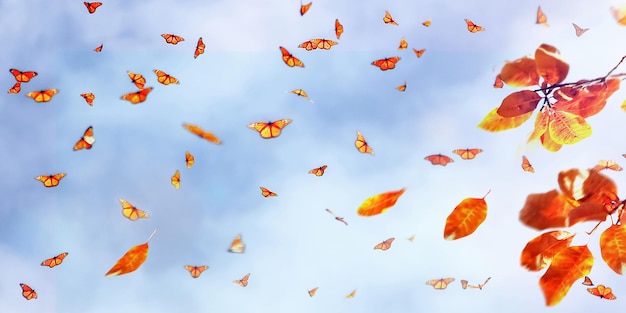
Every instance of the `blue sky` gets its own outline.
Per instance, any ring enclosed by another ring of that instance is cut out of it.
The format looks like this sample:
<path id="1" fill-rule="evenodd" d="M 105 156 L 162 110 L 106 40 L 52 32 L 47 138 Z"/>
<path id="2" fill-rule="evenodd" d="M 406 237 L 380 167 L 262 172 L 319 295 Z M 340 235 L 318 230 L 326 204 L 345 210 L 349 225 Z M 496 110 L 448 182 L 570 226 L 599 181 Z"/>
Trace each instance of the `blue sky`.
<path id="1" fill-rule="evenodd" d="M 601 113 L 588 119 L 593 128 L 593 136 L 553 154 L 534 143 L 526 144 L 532 121 L 517 129 L 492 135 L 475 127 L 514 88 L 492 89 L 493 80 L 505 61 L 532 54 L 542 42 L 556 46 L 570 66 L 567 81 L 604 76 L 626 52 L 626 28 L 617 24 L 608 9 L 618 1 L 543 2 L 539 1 L 370 1 L 346 2 L 315 0 L 307 15 L 300 16 L 298 1 L 145 1 L 139 2 L 107 1 L 91 16 L 81 2 L 7 0 L 0 3 L 0 25 L 4 31 L 0 59 L 5 69 L 36 70 L 39 74 L 16 95 L 3 94 L 0 101 L 1 170 L 5 177 L 0 199 L 0 309 L 17 312 L 248 312 L 252 309 L 279 312 L 381 312 L 441 312 L 461 309 L 471 312 L 577 312 L 615 308 L 626 294 L 621 278 L 602 262 L 598 246 L 600 230 L 589 237 L 582 233 L 573 242 L 588 245 L 596 258 L 590 277 L 597 283 L 612 287 L 618 300 L 612 302 L 594 298 L 577 282 L 559 306 L 547 309 L 537 282 L 542 273 L 527 272 L 518 262 L 525 243 L 540 234 L 517 221 L 527 195 L 557 189 L 557 172 L 574 167 L 590 167 L 603 158 L 623 163 L 626 112 L 618 108 L 626 96 L 617 90 Z M 466 197 L 482 197 L 490 188 L 488 218 L 473 235 L 450 243 L 442 237 L 446 216 Z M 150 243 L 149 258 L 138 271 L 118 277 L 103 276 L 130 246 L 143 243 L 156 226 L 160 229 Z M 369 218 L 357 216 L 356 208 L 371 195 L 407 187 L 407 191 L 387 213 Z M 474 147 L 486 151 L 470 161 L 456 160 L 446 167 L 435 167 L 423 159 L 427 155 Z M 250 123 L 285 118 L 294 120 L 277 139 L 264 140 L 246 126 Z M 125 71 L 143 74 L 154 89 L 143 104 L 131 105 L 119 97 L 136 90 Z M 316 37 L 334 39 L 334 21 L 337 17 L 346 29 L 338 45 L 327 51 L 297 49 L 299 43 Z M 120 197 L 151 214 L 151 218 L 132 222 L 121 216 Z M 189 134 L 181 124 L 196 124 L 222 138 L 222 145 L 214 145 Z M 36 103 L 23 95 L 32 90 L 59 88 L 59 92 L 50 103 Z M 96 142 L 91 150 L 71 151 L 87 126 L 93 126 Z M 34 176 L 67 172 L 59 187 L 44 189 Z M 370 64 L 373 60 L 397 55 L 403 58 L 394 70 L 383 72 Z M 278 46 L 283 46 L 304 62 L 306 68 L 289 68 L 282 62 Z M 366 137 L 376 156 L 357 153 L 354 144 L 357 129 Z M 444 291 L 435 291 L 423 282 L 444 276 L 458 279 Z M 248 248 L 243 255 L 226 253 L 231 240 L 240 232 Z M 39 266 L 42 260 L 66 251 L 70 253 L 61 266 L 51 269 Z M 180 85 L 162 86 L 151 70 L 159 69 L 180 79 Z M 20 296 L 19 282 L 35 288 L 40 298 L 28 302 Z M 192 279 L 183 267 L 188 264 L 211 266 L 197 279 Z M 462 290 L 458 281 L 482 282 L 493 277 L 484 290 Z M 534 24 L 537 5 L 548 15 L 549 28 Z M 186 40 L 174 46 L 164 43 L 161 33 L 182 35 Z M 371 247 L 390 237 L 397 238 L 389 251 L 374 251 Z M 521 171 L 521 154 L 527 155 L 536 170 L 535 175 Z M 465 17 L 487 29 L 475 35 L 467 32 Z M 207 51 L 194 60 L 195 43 L 202 35 Z M 181 190 L 171 187 L 170 177 L 177 169 L 181 171 Z M 315 103 L 285 92 L 299 88 L 304 89 Z M 185 168 L 184 155 L 188 149 L 197 161 L 191 169 Z M 323 177 L 307 174 L 310 168 L 329 165 Z M 400 26 L 384 25 L 382 18 L 387 9 Z M 280 194 L 274 198 L 262 198 L 259 185 Z M 79 94 L 89 92 L 97 95 L 91 108 Z M 576 38 L 571 22 L 591 30 Z M 246 289 L 231 282 L 251 273 Z M 335 221 L 324 209 L 344 217 L 350 226 Z M 606 173 L 623 187 L 623 172 Z M 6 72 L 1 84 L 9 89 L 15 80 Z M 396 51 L 402 36 L 409 42 L 409 50 Z M 410 48 L 428 49 L 418 60 Z M 581 232 L 594 226 L 590 222 L 573 229 Z M 406 93 L 394 89 L 407 80 Z M 313 299 L 305 291 L 320 287 Z M 420 24 L 427 19 L 434 21 L 428 29 Z M 354 299 L 343 297 L 357 287 Z M 102 54 L 92 51 L 103 42 Z M 415 233 L 413 244 L 405 239 Z"/>

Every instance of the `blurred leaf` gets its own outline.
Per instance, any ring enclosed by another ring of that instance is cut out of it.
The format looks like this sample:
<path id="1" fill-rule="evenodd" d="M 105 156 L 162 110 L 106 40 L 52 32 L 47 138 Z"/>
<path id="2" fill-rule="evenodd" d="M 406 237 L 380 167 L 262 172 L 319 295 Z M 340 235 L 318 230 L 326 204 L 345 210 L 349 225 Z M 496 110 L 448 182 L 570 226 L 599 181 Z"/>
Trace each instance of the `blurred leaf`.
<path id="1" fill-rule="evenodd" d="M 535 110 L 539 102 L 543 98 L 535 92 L 530 90 L 523 90 L 512 93 L 504 98 L 500 106 L 497 110 L 497 114 L 503 117 L 516 117 Z"/>
<path id="2" fill-rule="evenodd" d="M 549 228 L 567 227 L 567 218 L 568 214 L 574 207 L 563 194 L 559 193 L 557 190 L 553 190 L 546 193 L 534 194 L 530 194 L 527 198 L 523 208 L 520 212 L 520 221 L 527 226 L 531 227 L 538 230 L 543 230 Z"/>
<path id="3" fill-rule="evenodd" d="M 471 234 L 483 223 L 486 218 L 488 208 L 484 199 L 486 196 L 482 198 L 465 198 L 460 204 L 456 206 L 452 212 L 447 218 L 444 233 L 444 238 L 447 240 L 454 240 L 462 238 Z"/>
<path id="4" fill-rule="evenodd" d="M 505 117 L 501 116 L 497 113 L 498 107 L 490 112 L 485 117 L 478 125 L 478 127 L 484 130 L 492 132 L 497 132 L 514 128 L 518 127 L 528 120 L 532 115 L 533 111 L 514 117 Z"/>
<path id="5" fill-rule="evenodd" d="M 357 210 L 357 214 L 361 216 L 371 216 L 380 214 L 385 212 L 391 207 L 395 205 L 400 196 L 405 192 L 406 188 L 402 188 L 401 190 L 382 193 L 371 197 L 365 200 Z"/>
<path id="6" fill-rule="evenodd" d="M 530 271 L 540 271 L 547 266 L 555 255 L 570 245 L 575 234 L 564 231 L 551 231 L 542 234 L 534 238 L 528 242 L 522 251 L 520 262 L 521 265 Z"/>
<path id="7" fill-rule="evenodd" d="M 605 262 L 612 270 L 621 275 L 626 268 L 626 225 L 612 225 L 603 232 L 600 237 L 600 245 L 602 257 Z"/>
<path id="8" fill-rule="evenodd" d="M 522 87 L 538 85 L 539 77 L 537 73 L 535 60 L 527 57 L 523 57 L 511 62 L 506 62 L 501 71 L 500 74 L 501 79 L 508 85 L 514 87 Z"/>
<path id="9" fill-rule="evenodd" d="M 589 274 L 593 265 L 594 260 L 592 255 L 587 246 L 573 246 L 562 250 L 553 257 L 550 267 L 540 279 L 539 283 L 545 297 L 547 306 L 553 306 L 559 303 L 567 294 L 572 285 L 578 280 Z"/>
<path id="10" fill-rule="evenodd" d="M 535 51 L 535 58 L 537 74 L 543 78 L 548 85 L 552 85 L 560 83 L 566 78 L 569 70 L 569 66 L 565 61 L 561 59 L 560 52 L 553 46 L 547 44 L 543 44 Z"/>

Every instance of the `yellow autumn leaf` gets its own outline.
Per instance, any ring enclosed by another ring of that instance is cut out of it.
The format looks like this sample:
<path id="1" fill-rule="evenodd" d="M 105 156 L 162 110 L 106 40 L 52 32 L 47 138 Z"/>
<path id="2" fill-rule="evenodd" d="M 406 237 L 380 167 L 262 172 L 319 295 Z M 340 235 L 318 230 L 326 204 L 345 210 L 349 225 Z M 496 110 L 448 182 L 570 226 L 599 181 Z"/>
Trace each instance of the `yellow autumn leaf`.
<path id="1" fill-rule="evenodd" d="M 357 210 L 357 214 L 361 216 L 371 216 L 380 214 L 386 211 L 395 204 L 398 199 L 404 192 L 407 188 L 402 188 L 401 190 L 382 193 L 371 197 L 365 200 Z"/>
<path id="2" fill-rule="evenodd" d="M 149 249 L 148 243 L 154 235 L 158 229 L 155 229 L 146 242 L 142 244 L 134 246 L 127 251 L 104 276 L 117 276 L 125 274 L 132 272 L 136 270 L 144 263 L 147 258 Z"/>
<path id="3" fill-rule="evenodd" d="M 592 132 L 591 126 L 587 123 L 585 119 L 577 115 L 562 111 L 554 111 L 550 118 L 548 125 L 548 131 L 552 140 L 558 144 L 574 144 L 590 136 Z"/>
<path id="4" fill-rule="evenodd" d="M 478 127 L 484 130 L 492 132 L 497 132 L 514 128 L 518 127 L 528 120 L 533 115 L 533 111 L 528 112 L 515 117 L 506 117 L 500 116 L 497 112 L 498 108 L 495 108 L 487 114 L 483 120 L 478 124 Z"/>
<path id="5" fill-rule="evenodd" d="M 626 268 L 626 225 L 612 225 L 603 232 L 600 237 L 600 245 L 602 257 L 606 264 L 617 273 L 621 275 Z"/>

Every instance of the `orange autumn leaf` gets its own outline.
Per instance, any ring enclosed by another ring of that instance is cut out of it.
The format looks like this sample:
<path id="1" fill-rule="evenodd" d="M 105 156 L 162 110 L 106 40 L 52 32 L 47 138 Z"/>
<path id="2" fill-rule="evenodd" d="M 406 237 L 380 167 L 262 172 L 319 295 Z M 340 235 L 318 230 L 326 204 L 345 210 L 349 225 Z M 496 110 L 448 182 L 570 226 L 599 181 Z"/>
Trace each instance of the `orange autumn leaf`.
<path id="1" fill-rule="evenodd" d="M 508 85 L 514 87 L 524 87 L 538 85 L 539 77 L 537 73 L 535 60 L 528 57 L 523 57 L 514 61 L 506 62 L 501 71 L 500 74 L 501 79 Z"/>
<path id="2" fill-rule="evenodd" d="M 543 44 L 536 50 L 535 54 L 536 70 L 538 75 L 549 85 L 560 84 L 566 77 L 569 70 L 569 64 L 562 60 L 558 49 L 548 44 Z"/>
<path id="3" fill-rule="evenodd" d="M 553 306 L 559 303 L 567 294 L 572 285 L 578 280 L 589 274 L 594 262 L 593 256 L 587 246 L 573 246 L 565 249 L 554 256 L 550 266 L 546 272 L 540 279 L 539 283 L 544 295 L 547 306 Z"/>
<path id="4" fill-rule="evenodd" d="M 600 237 L 600 245 L 602 258 L 611 269 L 618 274 L 622 275 L 626 267 L 626 225 L 612 225 L 602 233 Z"/>
<path id="5" fill-rule="evenodd" d="M 551 262 L 552 258 L 562 250 L 568 247 L 576 234 L 565 231 L 551 231 L 542 234 L 534 238 L 528 242 L 522 251 L 520 260 L 520 264 L 528 270 L 531 271 L 539 271 L 546 267 Z"/>
<path id="6" fill-rule="evenodd" d="M 444 232 L 444 239 L 449 240 L 456 240 L 467 236 L 471 234 L 483 223 L 486 218 L 488 208 L 484 199 L 491 191 L 490 189 L 483 198 L 467 198 L 457 205 L 449 216 L 447 217 Z"/>
<path id="7" fill-rule="evenodd" d="M 401 195 L 405 192 L 406 188 L 403 188 L 397 191 L 392 191 L 379 194 L 371 197 L 365 200 L 357 210 L 357 214 L 361 216 L 371 216 L 381 214 L 388 210 L 390 207 L 394 206 L 397 201 Z"/>
<path id="8" fill-rule="evenodd" d="M 506 117 L 500 116 L 497 112 L 498 108 L 495 108 L 487 114 L 483 120 L 478 124 L 478 127 L 484 130 L 492 132 L 497 132 L 514 128 L 518 127 L 527 121 L 531 117 L 533 112 L 531 111 L 515 117 Z"/>
<path id="9" fill-rule="evenodd" d="M 527 141 L 528 142 L 538 139 L 543 135 L 544 135 L 548 128 L 548 124 L 550 115 L 549 116 L 548 110 L 543 110 L 539 112 L 538 112 L 536 116 L 535 123 L 533 131 L 529 137 Z"/>
<path id="10" fill-rule="evenodd" d="M 527 226 L 539 230 L 543 230 L 549 228 L 555 228 L 568 226 L 566 221 L 568 214 L 574 207 L 573 205 L 569 203 L 567 197 L 560 193 L 556 189 L 545 193 L 532 194 L 528 195 L 523 208 L 520 212 L 520 221 Z"/>
<path id="11" fill-rule="evenodd" d="M 562 144 L 557 143 L 551 138 L 549 133 L 546 132 L 540 136 L 540 141 L 543 147 L 547 150 L 553 152 L 557 152 L 562 148 Z"/>
<path id="12" fill-rule="evenodd" d="M 605 107 L 607 99 L 620 88 L 620 79 L 616 78 L 612 78 L 603 83 L 599 82 L 580 88 L 566 86 L 562 87 L 555 91 L 554 96 L 557 101 L 552 106 L 554 110 L 564 111 L 586 118 L 594 115 L 600 112 Z"/>
<path id="13" fill-rule="evenodd" d="M 562 111 L 553 111 L 550 117 L 550 120 L 548 124 L 548 131 L 551 139 L 558 144 L 574 144 L 590 136 L 592 132 L 591 126 L 587 123 L 585 119 L 577 115 Z"/>
<path id="14" fill-rule="evenodd" d="M 158 229 L 155 229 L 146 242 L 142 244 L 134 246 L 127 251 L 115 264 L 105 275 L 106 277 L 111 276 L 117 276 L 125 274 L 132 272 L 136 270 L 144 263 L 147 258 L 149 250 L 148 244 Z"/>
<path id="15" fill-rule="evenodd" d="M 512 93 L 504 98 L 500 106 L 497 110 L 497 114 L 503 117 L 508 117 L 510 118 L 519 116 L 535 110 L 539 102 L 543 98 L 535 92 L 530 90 L 523 90 Z"/>

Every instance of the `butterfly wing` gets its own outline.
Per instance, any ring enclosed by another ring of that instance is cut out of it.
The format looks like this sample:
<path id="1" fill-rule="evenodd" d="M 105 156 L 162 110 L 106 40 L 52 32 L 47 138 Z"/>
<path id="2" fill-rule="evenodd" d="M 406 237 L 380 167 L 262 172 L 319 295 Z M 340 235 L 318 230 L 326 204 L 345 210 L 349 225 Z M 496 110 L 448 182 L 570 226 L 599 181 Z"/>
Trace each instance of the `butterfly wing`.
<path id="1" fill-rule="evenodd" d="M 401 58 L 396 56 L 397 57 L 392 57 L 373 61 L 371 64 L 378 67 L 383 71 L 394 69 L 396 64 Z"/>
<path id="2" fill-rule="evenodd" d="M 547 22 L 547 17 L 541 9 L 541 8 L 539 5 L 537 12 L 536 24 L 539 24 L 547 27 L 549 26 Z"/>
<path id="3" fill-rule="evenodd" d="M 243 243 L 241 235 L 237 235 L 233 241 L 232 241 L 229 250 L 228 248 L 228 252 L 235 253 L 244 253 L 245 251 L 245 244 Z"/>
<path id="4" fill-rule="evenodd" d="M 102 52 L 103 46 L 103 44 L 101 44 L 101 45 L 95 48 L 94 51 L 100 53 L 98 52 Z"/>
<path id="5" fill-rule="evenodd" d="M 495 79 L 493 86 L 495 88 L 503 88 L 504 84 L 504 81 L 502 79 L 500 74 L 498 74 Z"/>
<path id="6" fill-rule="evenodd" d="M 140 74 L 136 74 L 129 71 L 127 71 L 128 75 L 137 88 L 142 89 L 144 88 L 146 81 L 144 77 Z"/>
<path id="7" fill-rule="evenodd" d="M 97 8 L 101 6 L 103 4 L 100 2 L 94 2 L 88 3 L 90 2 L 84 2 L 84 4 L 88 10 L 89 13 L 91 14 L 95 13 Z"/>
<path id="8" fill-rule="evenodd" d="M 301 16 L 302 16 L 306 13 L 307 13 L 311 6 L 312 6 L 312 2 L 311 2 L 307 4 L 301 4 L 300 11 Z"/>
<path id="9" fill-rule="evenodd" d="M 83 149 L 91 149 L 93 144 L 95 143 L 95 139 L 93 136 L 93 128 L 94 127 L 90 126 L 85 131 L 81 139 L 78 140 L 75 145 L 73 149 L 75 151 Z"/>
<path id="10" fill-rule="evenodd" d="M 21 84 L 20 82 L 16 82 L 8 91 L 8 93 L 16 94 L 20 92 L 21 90 Z"/>
<path id="11" fill-rule="evenodd" d="M 29 286 L 23 283 L 20 283 L 20 285 L 22 289 L 22 296 L 27 300 L 37 299 L 37 295 L 36 291 Z"/>
<path id="12" fill-rule="evenodd" d="M 310 297 L 313 297 L 318 289 L 318 287 L 316 287 L 310 290 L 308 290 L 308 293 Z"/>
<path id="13" fill-rule="evenodd" d="M 124 100 L 131 102 L 131 104 L 136 104 L 144 102 L 147 98 L 147 95 L 152 91 L 153 87 L 148 87 L 140 90 L 136 92 L 132 92 L 121 96 L 121 99 Z"/>
<path id="14" fill-rule="evenodd" d="M 468 281 L 466 280 L 461 280 L 462 289 L 466 289 L 468 286 Z"/>
<path id="15" fill-rule="evenodd" d="M 394 21 L 391 15 L 388 11 L 385 11 L 385 15 L 383 19 L 383 20 L 385 24 L 398 25 L 398 23 Z"/>
<path id="16" fill-rule="evenodd" d="M 335 33 L 338 40 L 339 40 L 344 31 L 343 26 L 339 21 L 340 20 L 336 19 L 335 24 Z"/>
<path id="17" fill-rule="evenodd" d="M 314 42 L 314 40 L 309 40 L 304 42 L 299 45 L 298 44 L 298 48 L 303 48 L 307 50 L 307 51 L 311 51 L 312 50 L 317 49 L 317 45 Z"/>
<path id="18" fill-rule="evenodd" d="M 200 37 L 197 42 L 197 45 L 194 54 L 194 58 L 196 58 L 201 54 L 203 54 L 206 46 L 205 45 L 203 42 L 202 37 Z"/>

